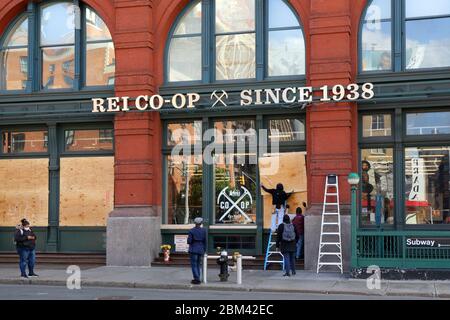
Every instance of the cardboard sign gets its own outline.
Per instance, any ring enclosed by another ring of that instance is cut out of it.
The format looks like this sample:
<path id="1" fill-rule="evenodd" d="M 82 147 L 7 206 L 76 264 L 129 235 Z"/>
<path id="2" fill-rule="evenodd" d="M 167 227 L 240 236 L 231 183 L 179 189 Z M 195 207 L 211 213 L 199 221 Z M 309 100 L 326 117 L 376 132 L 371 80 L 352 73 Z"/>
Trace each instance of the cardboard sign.
<path id="1" fill-rule="evenodd" d="M 189 235 L 174 235 L 175 252 L 188 252 L 189 246 L 187 242 L 188 236 Z"/>

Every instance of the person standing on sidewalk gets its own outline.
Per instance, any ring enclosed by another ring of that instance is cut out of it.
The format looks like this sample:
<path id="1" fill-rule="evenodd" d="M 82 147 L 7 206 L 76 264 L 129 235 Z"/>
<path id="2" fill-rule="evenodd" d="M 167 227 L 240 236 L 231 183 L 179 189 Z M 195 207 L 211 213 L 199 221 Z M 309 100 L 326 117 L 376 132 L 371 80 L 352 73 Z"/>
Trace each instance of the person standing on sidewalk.
<path id="1" fill-rule="evenodd" d="M 290 276 L 296 274 L 295 265 L 295 260 L 296 244 L 298 240 L 298 236 L 295 229 L 294 225 L 292 224 L 288 215 L 283 216 L 283 223 L 278 226 L 277 232 L 277 236 L 276 247 L 279 248 L 284 257 L 285 273 L 283 276 Z"/>
<path id="2" fill-rule="evenodd" d="M 189 233 L 187 242 L 189 245 L 189 250 L 191 266 L 194 279 L 190 282 L 193 284 L 199 284 L 201 283 L 200 279 L 201 265 L 202 258 L 206 251 L 206 230 L 201 226 L 204 220 L 200 217 L 194 218 L 195 227 L 190 230 Z"/>
<path id="3" fill-rule="evenodd" d="M 298 240 L 296 244 L 296 254 L 295 259 L 299 259 L 304 256 L 303 255 L 304 234 L 304 215 L 303 215 L 301 207 L 297 207 L 296 211 L 296 215 L 292 222 L 295 228 L 296 232 L 298 236 Z"/>
<path id="4" fill-rule="evenodd" d="M 34 269 L 36 257 L 35 249 L 36 241 L 36 236 L 30 227 L 30 223 L 26 219 L 22 219 L 21 222 L 22 228 L 16 229 L 15 236 L 16 247 L 20 258 L 19 265 L 21 273 L 21 278 L 25 279 L 29 277 L 37 277 L 38 275 L 34 273 Z M 28 276 L 26 273 L 26 268 L 28 264 Z"/>

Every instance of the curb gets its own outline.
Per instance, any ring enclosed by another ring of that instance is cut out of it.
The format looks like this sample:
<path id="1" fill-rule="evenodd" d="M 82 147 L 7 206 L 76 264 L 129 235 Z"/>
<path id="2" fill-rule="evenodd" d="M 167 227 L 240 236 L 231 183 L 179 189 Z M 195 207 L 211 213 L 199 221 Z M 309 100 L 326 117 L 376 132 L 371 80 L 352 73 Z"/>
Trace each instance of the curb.
<path id="1" fill-rule="evenodd" d="M 306 289 L 260 287 L 260 288 L 244 286 L 226 286 L 203 284 L 199 286 L 188 284 L 158 284 L 131 282 L 113 282 L 91 281 L 81 281 L 81 286 L 88 287 L 128 288 L 147 289 L 157 289 L 168 290 L 172 289 L 179 290 L 200 290 L 223 291 L 258 292 L 288 293 L 292 293 L 336 295 L 352 295 L 375 296 L 381 297 L 386 296 L 406 296 L 432 298 L 450 298 L 450 295 L 445 293 L 441 294 L 436 293 L 404 292 L 390 292 L 388 288 L 380 292 L 374 292 L 351 290 L 333 290 L 333 288 L 338 282 L 334 282 L 329 288 L 320 290 Z M 66 281 L 62 280 L 40 279 L 27 280 L 15 279 L 0 279 L 0 284 L 15 285 L 37 285 L 60 286 L 66 286 Z"/>

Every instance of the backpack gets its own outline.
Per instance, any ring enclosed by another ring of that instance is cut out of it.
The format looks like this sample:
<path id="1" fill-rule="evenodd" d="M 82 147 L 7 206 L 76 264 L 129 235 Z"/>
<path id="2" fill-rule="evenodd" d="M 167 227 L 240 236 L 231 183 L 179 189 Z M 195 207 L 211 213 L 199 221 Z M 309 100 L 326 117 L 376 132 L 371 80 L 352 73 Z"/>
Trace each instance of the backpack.
<path id="1" fill-rule="evenodd" d="M 284 223 L 284 228 L 282 236 L 282 240 L 289 242 L 295 240 L 296 236 L 293 224 L 288 224 Z"/>

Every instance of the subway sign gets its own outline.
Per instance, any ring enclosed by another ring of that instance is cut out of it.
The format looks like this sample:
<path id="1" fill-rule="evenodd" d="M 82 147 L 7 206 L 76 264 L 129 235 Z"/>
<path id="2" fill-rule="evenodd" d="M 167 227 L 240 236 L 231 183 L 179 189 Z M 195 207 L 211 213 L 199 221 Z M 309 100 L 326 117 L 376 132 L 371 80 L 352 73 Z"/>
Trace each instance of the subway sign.
<path id="1" fill-rule="evenodd" d="M 309 103 L 318 102 L 326 103 L 331 102 L 353 101 L 362 100 L 371 100 L 374 96 L 374 85 L 371 83 L 365 83 L 361 85 L 356 84 L 328 86 L 324 86 L 317 89 L 310 87 L 294 87 L 267 89 L 246 89 L 238 92 L 237 105 L 242 107 L 249 106 L 281 104 L 286 104 L 288 105 L 297 104 L 303 108 Z M 127 112 L 132 110 L 145 111 L 156 111 L 167 108 L 184 109 L 192 109 L 197 107 L 200 101 L 208 100 L 210 108 L 221 107 L 227 107 L 232 105 L 236 105 L 235 98 L 231 98 L 231 94 L 224 90 L 216 90 L 205 97 L 198 93 L 177 93 L 168 97 L 157 94 L 153 95 L 141 95 L 133 99 L 127 96 L 122 97 L 96 98 L 92 99 L 92 113 L 113 112 Z M 131 106 L 131 100 L 135 101 L 134 106 Z"/>

